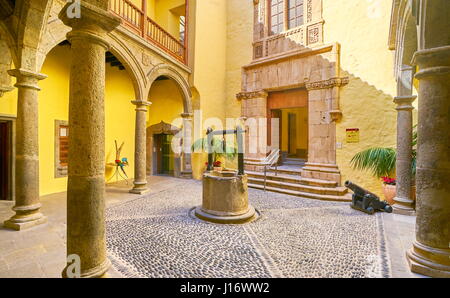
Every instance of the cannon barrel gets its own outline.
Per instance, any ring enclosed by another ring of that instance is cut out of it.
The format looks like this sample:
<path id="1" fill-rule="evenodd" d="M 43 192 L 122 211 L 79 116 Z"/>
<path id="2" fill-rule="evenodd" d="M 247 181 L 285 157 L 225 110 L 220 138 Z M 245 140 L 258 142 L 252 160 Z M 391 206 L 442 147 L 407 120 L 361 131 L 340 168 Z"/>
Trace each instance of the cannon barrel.
<path id="1" fill-rule="evenodd" d="M 364 196 L 368 194 L 369 194 L 377 198 L 378 198 L 378 196 L 371 192 L 361 187 L 356 184 L 351 182 L 352 181 L 346 181 L 345 183 L 345 187 L 349 188 L 351 190 L 356 194 L 360 196 Z"/>

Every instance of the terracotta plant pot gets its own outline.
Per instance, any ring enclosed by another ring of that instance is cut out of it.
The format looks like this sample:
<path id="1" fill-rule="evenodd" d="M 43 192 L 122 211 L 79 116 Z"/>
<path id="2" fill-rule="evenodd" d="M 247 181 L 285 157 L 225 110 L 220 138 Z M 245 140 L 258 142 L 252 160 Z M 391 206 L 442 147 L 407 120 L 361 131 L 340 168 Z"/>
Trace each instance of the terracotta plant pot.
<path id="1" fill-rule="evenodd" d="M 218 171 L 218 172 L 222 171 L 223 168 L 221 167 L 214 167 L 214 171 Z"/>
<path id="2" fill-rule="evenodd" d="M 383 193 L 386 201 L 391 205 L 395 204 L 394 199 L 394 198 L 396 195 L 396 185 L 390 185 L 382 183 Z"/>

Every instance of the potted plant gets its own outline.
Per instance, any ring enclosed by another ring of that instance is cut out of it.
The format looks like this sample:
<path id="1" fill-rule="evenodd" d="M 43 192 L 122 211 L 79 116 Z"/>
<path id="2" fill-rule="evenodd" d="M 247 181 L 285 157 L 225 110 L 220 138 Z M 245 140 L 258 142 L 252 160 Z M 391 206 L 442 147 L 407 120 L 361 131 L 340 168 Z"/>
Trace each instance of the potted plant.
<path id="1" fill-rule="evenodd" d="M 221 161 L 217 160 L 219 161 L 216 161 L 213 163 L 214 171 L 222 171 L 222 169 L 223 169 L 221 165 Z"/>
<path id="2" fill-rule="evenodd" d="M 237 148 L 235 144 L 233 144 L 230 146 L 222 139 L 216 138 L 218 137 L 213 137 L 212 140 L 211 147 L 213 155 L 213 164 L 214 170 L 219 171 L 223 170 L 222 162 L 220 159 L 234 160 L 237 155 Z M 208 144 L 207 138 L 201 138 L 194 142 L 191 149 L 195 152 L 203 152 L 207 153 Z M 206 169 L 208 165 L 208 162 L 205 162 Z"/>
<path id="3" fill-rule="evenodd" d="M 393 205 L 395 203 L 394 199 L 396 195 L 396 180 L 392 178 L 388 177 L 382 177 L 383 183 L 382 185 L 383 189 L 383 193 L 385 197 L 385 200 L 391 205 Z"/>
<path id="4" fill-rule="evenodd" d="M 381 148 L 378 147 L 374 148 L 370 148 L 356 154 L 351 161 L 351 165 L 354 169 L 371 171 L 372 175 L 383 180 L 383 184 L 382 182 L 383 191 L 385 198 L 390 204 L 394 203 L 393 199 L 396 194 L 396 181 L 395 177 L 396 163 L 396 149 L 392 148 Z M 415 185 L 416 163 L 416 157 L 417 153 L 416 149 L 417 141 L 417 136 L 416 125 L 413 132 L 412 151 L 412 165 L 411 169 L 412 177 L 412 200 L 415 200 Z"/>

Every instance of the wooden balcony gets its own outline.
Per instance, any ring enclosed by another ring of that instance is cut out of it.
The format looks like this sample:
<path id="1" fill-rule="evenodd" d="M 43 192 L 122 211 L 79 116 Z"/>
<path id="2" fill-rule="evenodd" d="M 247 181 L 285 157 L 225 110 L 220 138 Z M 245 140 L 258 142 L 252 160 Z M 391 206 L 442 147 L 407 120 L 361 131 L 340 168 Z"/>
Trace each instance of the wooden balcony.
<path id="1" fill-rule="evenodd" d="M 128 0 L 110 0 L 110 10 L 123 19 L 123 25 L 131 31 L 151 42 L 178 60 L 187 65 L 187 31 L 188 27 L 186 22 L 184 42 L 180 41 L 165 30 L 149 17 L 147 15 L 147 0 L 142 0 L 142 6 L 138 7 Z M 186 0 L 186 19 L 187 21 L 188 2 Z"/>

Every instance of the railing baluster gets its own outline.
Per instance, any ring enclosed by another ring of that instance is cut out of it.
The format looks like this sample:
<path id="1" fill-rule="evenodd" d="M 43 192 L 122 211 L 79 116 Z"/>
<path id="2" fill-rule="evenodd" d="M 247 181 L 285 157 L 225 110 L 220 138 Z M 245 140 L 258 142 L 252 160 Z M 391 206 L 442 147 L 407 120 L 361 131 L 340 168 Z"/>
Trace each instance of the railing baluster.
<path id="1" fill-rule="evenodd" d="M 168 53 L 184 63 L 186 63 L 186 46 L 147 16 L 147 0 L 142 0 L 142 7 L 140 8 L 136 6 L 129 0 L 110 0 L 110 9 L 116 14 L 125 20 L 124 24 L 134 29 L 136 33 L 139 32 L 142 37 L 153 42 Z"/>

